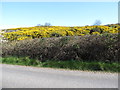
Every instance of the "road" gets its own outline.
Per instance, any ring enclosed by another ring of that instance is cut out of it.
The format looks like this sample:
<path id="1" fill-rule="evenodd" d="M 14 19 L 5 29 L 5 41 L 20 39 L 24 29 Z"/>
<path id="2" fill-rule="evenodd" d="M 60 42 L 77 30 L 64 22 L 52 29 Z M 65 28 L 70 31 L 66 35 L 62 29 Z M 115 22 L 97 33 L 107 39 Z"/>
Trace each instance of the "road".
<path id="1" fill-rule="evenodd" d="M 80 71 L 68 70 L 60 69 L 42 68 L 35 67 L 23 66 L 13 65 L 0 64 L 0 66 L 2 65 L 2 88 L 118 88 L 118 75 L 117 73 L 113 73 L 95 72 Z"/>

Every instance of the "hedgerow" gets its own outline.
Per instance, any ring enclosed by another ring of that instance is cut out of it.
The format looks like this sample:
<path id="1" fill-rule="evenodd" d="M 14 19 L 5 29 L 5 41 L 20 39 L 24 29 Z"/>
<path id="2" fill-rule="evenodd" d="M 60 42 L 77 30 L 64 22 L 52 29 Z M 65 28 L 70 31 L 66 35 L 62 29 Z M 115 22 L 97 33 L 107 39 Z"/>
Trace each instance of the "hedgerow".
<path id="1" fill-rule="evenodd" d="M 30 40 L 24 40 L 18 41 L 6 42 L 2 43 L 2 55 L 3 57 L 10 56 L 18 56 L 16 57 L 26 56 L 33 59 L 33 58 L 43 62 L 47 60 L 56 60 L 61 61 L 70 60 L 87 61 L 96 61 L 111 62 L 115 62 L 119 61 L 118 58 L 118 52 L 120 51 L 120 47 L 119 45 L 120 43 L 118 39 L 119 35 L 118 37 L 119 34 L 104 34 L 100 35 L 93 35 L 75 36 L 68 36 L 60 37 L 42 38 L 38 38 Z"/>

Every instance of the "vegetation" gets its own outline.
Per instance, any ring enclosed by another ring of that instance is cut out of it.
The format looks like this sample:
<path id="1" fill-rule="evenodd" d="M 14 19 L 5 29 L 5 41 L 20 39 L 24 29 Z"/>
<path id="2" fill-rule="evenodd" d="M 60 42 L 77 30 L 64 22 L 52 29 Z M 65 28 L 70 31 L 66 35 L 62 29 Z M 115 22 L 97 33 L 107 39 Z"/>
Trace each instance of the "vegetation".
<path id="1" fill-rule="evenodd" d="M 41 62 L 38 60 L 31 59 L 27 57 L 18 57 L 20 58 L 16 57 L 4 57 L 6 58 L 2 58 L 2 62 L 8 64 L 22 65 L 29 66 L 44 67 L 60 68 L 66 69 L 79 70 L 95 71 L 100 71 L 115 72 L 120 72 L 120 63 L 113 63 L 97 62 L 90 62 L 86 61 L 86 62 L 71 60 L 67 61 L 60 61 L 52 60 L 48 60 L 45 62 Z"/>
<path id="2" fill-rule="evenodd" d="M 32 39 L 36 38 L 53 37 L 68 36 L 76 36 L 89 35 L 96 34 L 100 35 L 98 34 L 111 33 L 118 33 L 118 28 L 120 28 L 120 26 L 118 24 L 106 25 L 100 25 L 99 27 L 98 22 L 99 24 L 98 20 L 96 24 L 98 25 L 88 26 L 78 27 L 80 26 L 75 27 L 71 27 L 55 26 L 50 26 L 50 24 L 48 23 L 45 24 L 45 26 L 40 26 L 40 25 L 35 27 L 21 28 L 15 28 L 7 29 L 7 32 L 5 33 L 3 33 L 4 38 L 6 38 L 6 39 L 11 41 L 16 40 Z M 10 32 L 11 30 L 15 32 Z"/>
<path id="3" fill-rule="evenodd" d="M 110 24 L 112 25 L 107 25 L 95 26 L 97 25 L 92 26 L 76 27 L 72 27 L 52 26 L 40 26 L 25 28 L 20 28 L 8 29 L 6 33 L 1 34 L 9 41 L 7 42 L 3 42 L 2 45 L 2 57 L 3 63 L 13 64 L 24 65 L 29 65 L 46 67 L 65 68 L 69 69 L 86 70 L 106 71 L 110 71 L 115 72 L 120 71 L 118 68 L 120 67 L 118 64 L 119 64 L 120 60 L 118 57 L 118 52 L 120 52 L 120 48 L 119 43 L 120 45 L 118 30 L 120 28 L 119 24 Z M 8 32 L 11 30 L 16 30 L 13 32 Z"/>
<path id="4" fill-rule="evenodd" d="M 45 38 L 28 40 L 16 41 L 1 43 L 3 44 L 2 49 L 2 55 L 3 57 L 8 56 L 19 56 L 17 57 L 24 56 L 28 56 L 31 58 L 37 59 L 41 61 L 50 60 L 52 59 L 57 60 L 63 61 L 67 60 L 71 60 L 88 61 L 100 61 L 117 62 L 118 60 L 118 53 L 120 50 L 120 46 L 117 45 L 120 44 L 120 43 L 118 39 L 118 34 L 107 34 L 103 35 L 89 35 L 81 36 L 65 37 Z"/>

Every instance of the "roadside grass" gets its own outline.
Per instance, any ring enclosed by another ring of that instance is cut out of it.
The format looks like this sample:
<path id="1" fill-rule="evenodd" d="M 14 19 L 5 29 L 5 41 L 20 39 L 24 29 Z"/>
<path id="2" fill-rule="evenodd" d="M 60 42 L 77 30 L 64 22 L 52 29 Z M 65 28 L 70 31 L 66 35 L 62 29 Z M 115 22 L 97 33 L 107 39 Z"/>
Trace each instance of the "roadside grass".
<path id="1" fill-rule="evenodd" d="M 86 61 L 70 60 L 63 61 L 53 60 L 47 60 L 43 62 L 39 61 L 40 60 L 31 59 L 28 57 L 20 57 L 10 56 L 8 57 L 4 57 L 1 59 L 3 64 L 8 64 L 19 65 L 32 66 L 39 67 L 43 67 L 58 68 L 66 69 L 75 70 L 81 70 L 85 71 L 83 70 L 92 71 L 98 71 L 113 72 L 120 72 L 120 63 L 116 62 L 102 62 L 98 61 L 100 62 L 94 61 Z"/>

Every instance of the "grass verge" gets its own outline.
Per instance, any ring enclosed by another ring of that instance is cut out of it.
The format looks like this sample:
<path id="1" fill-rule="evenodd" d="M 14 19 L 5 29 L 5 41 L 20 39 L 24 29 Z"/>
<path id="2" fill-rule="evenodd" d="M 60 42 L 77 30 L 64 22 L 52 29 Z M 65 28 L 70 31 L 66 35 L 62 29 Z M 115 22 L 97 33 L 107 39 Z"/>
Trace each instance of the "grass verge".
<path id="1" fill-rule="evenodd" d="M 28 57 L 16 57 L 10 56 L 8 57 L 4 57 L 0 60 L 2 60 L 2 63 L 7 64 L 20 65 L 31 66 L 44 67 L 59 68 L 67 69 L 76 70 L 81 70 L 96 71 L 100 71 L 115 72 L 120 72 L 120 63 L 114 62 L 112 63 L 108 62 L 104 63 L 106 62 L 93 62 L 95 61 L 89 62 L 86 61 L 82 62 L 84 61 L 70 60 L 62 61 L 52 60 L 48 60 L 44 62 L 40 62 L 39 60 L 31 59 Z"/>

